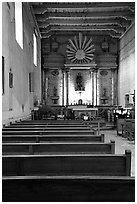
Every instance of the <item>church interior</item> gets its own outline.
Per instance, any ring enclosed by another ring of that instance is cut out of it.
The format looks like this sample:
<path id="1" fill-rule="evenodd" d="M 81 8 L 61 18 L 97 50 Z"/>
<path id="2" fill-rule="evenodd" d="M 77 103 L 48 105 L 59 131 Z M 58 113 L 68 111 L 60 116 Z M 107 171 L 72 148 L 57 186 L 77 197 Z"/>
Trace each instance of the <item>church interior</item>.
<path id="1" fill-rule="evenodd" d="M 2 202 L 135 202 L 135 2 L 125 2 L 2 2 Z"/>

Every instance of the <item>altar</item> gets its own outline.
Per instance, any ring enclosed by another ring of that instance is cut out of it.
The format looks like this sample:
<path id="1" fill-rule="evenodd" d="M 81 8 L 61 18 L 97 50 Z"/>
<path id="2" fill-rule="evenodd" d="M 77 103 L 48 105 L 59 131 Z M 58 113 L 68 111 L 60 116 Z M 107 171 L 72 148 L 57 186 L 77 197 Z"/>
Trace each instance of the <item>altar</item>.
<path id="1" fill-rule="evenodd" d="M 91 108 L 93 107 L 89 107 L 86 105 L 71 105 L 73 106 L 68 106 L 68 108 L 73 110 L 76 118 L 77 116 L 79 118 L 83 115 L 89 116 L 91 118 L 92 117 L 96 118 L 94 117 L 97 117 L 98 113 L 98 108 L 95 107 Z"/>

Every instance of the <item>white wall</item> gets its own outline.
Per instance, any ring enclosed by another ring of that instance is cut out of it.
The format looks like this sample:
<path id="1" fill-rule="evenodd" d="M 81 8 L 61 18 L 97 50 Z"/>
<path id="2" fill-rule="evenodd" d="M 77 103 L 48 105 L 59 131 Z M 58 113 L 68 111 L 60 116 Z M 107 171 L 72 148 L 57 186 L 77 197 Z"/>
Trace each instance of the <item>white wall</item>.
<path id="1" fill-rule="evenodd" d="M 135 89 L 135 24 L 133 24 L 130 28 L 123 36 L 120 40 L 119 61 L 118 80 L 118 103 L 124 107 L 125 107 L 125 94 L 129 94 L 130 95 L 129 102 L 129 103 L 133 103 L 132 97 L 130 94 L 134 94 L 133 93 Z"/>
<path id="2" fill-rule="evenodd" d="M 33 106 L 33 99 L 34 95 L 38 95 L 39 98 L 41 98 L 41 45 L 41 41 L 38 30 L 37 31 L 38 35 L 37 37 L 38 49 L 37 51 L 38 55 L 38 59 L 37 68 L 33 63 L 33 36 L 34 28 L 37 29 L 37 27 L 34 20 L 28 3 L 23 3 L 23 50 L 19 45 L 16 40 L 15 35 L 15 9 L 14 2 L 3 2 L 2 5 L 2 55 L 5 59 L 4 76 L 4 81 L 5 81 L 4 85 L 5 91 L 2 97 L 2 118 L 3 124 L 16 118 L 20 118 L 29 115 Z M 29 72 L 34 72 L 34 93 L 29 91 Z M 13 78 L 13 88 L 9 88 L 9 72 L 12 68 Z M 23 108 L 24 105 L 24 110 Z"/>

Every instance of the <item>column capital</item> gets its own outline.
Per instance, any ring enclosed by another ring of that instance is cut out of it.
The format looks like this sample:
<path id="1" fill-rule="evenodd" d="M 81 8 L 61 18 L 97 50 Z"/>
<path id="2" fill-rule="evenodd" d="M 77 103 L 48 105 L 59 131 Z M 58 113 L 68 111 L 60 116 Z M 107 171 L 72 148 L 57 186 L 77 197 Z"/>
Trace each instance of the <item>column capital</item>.
<path id="1" fill-rule="evenodd" d="M 70 72 L 70 68 L 66 68 L 65 70 L 67 74 L 68 73 Z"/>
<path id="2" fill-rule="evenodd" d="M 98 69 L 96 68 L 90 68 L 89 71 L 92 72 L 98 72 Z"/>
<path id="3" fill-rule="evenodd" d="M 65 67 L 63 67 L 61 68 L 62 72 L 65 72 Z"/>
<path id="4" fill-rule="evenodd" d="M 48 68 L 43 68 L 43 70 L 46 74 L 49 70 Z"/>

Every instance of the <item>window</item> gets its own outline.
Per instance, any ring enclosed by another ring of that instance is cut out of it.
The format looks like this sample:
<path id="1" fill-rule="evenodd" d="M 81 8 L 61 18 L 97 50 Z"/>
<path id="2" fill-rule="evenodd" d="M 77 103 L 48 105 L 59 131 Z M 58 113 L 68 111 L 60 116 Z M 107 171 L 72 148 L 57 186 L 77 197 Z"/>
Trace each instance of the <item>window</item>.
<path id="1" fill-rule="evenodd" d="M 33 35 L 33 57 L 35 66 L 37 66 L 37 38 L 35 32 Z"/>
<path id="2" fill-rule="evenodd" d="M 4 57 L 2 55 L 2 94 L 4 94 L 4 65 L 5 61 L 4 63 Z"/>
<path id="3" fill-rule="evenodd" d="M 34 74 L 35 73 L 31 72 L 29 74 L 29 92 L 34 92 L 34 87 L 33 89 L 34 85 L 33 83 L 34 79 Z"/>
<path id="4" fill-rule="evenodd" d="M 15 28 L 16 40 L 22 49 L 23 49 L 23 29 L 22 14 L 22 2 L 15 2 Z"/>

